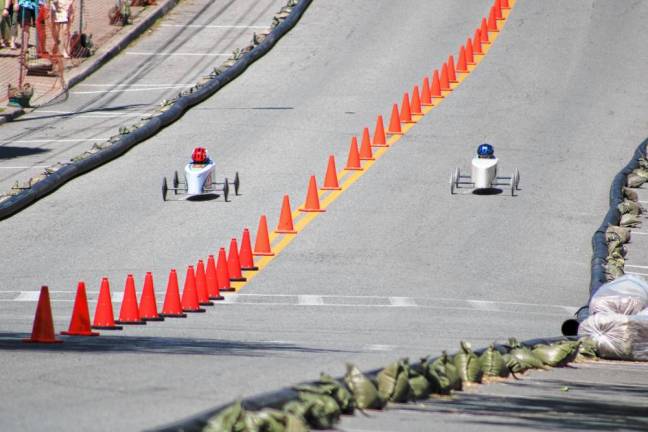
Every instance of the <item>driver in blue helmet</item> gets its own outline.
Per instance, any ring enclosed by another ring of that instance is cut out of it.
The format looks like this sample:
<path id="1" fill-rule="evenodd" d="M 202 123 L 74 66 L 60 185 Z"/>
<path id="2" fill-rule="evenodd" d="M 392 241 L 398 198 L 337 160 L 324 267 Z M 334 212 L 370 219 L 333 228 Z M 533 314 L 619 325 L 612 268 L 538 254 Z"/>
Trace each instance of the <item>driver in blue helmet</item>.
<path id="1" fill-rule="evenodd" d="M 495 157 L 494 153 L 494 149 L 492 145 L 485 143 L 480 145 L 479 145 L 477 149 L 477 154 L 478 158 L 494 159 Z"/>

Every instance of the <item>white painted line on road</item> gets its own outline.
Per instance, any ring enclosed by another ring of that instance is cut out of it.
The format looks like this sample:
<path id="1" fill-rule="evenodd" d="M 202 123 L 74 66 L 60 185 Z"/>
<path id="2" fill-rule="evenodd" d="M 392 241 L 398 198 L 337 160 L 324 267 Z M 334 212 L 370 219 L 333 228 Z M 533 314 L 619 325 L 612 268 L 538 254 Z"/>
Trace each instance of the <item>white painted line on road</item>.
<path id="1" fill-rule="evenodd" d="M 174 86 L 179 87 L 190 86 L 196 83 L 133 83 L 129 84 L 123 83 L 89 83 L 87 84 L 76 84 L 77 87 L 85 86 L 88 87 L 161 87 L 159 86 L 172 87 Z"/>
<path id="2" fill-rule="evenodd" d="M 417 305 L 416 301 L 412 298 L 406 297 L 389 297 L 389 301 L 392 306 L 399 307 L 416 307 Z"/>
<path id="3" fill-rule="evenodd" d="M 236 294 L 232 293 L 234 294 L 227 294 L 223 295 L 224 299 L 225 300 L 218 302 L 217 300 L 216 304 L 222 303 L 226 304 L 230 304 L 237 303 L 239 295 L 240 294 Z"/>
<path id="4" fill-rule="evenodd" d="M 324 305 L 324 302 L 322 296 L 312 295 L 299 295 L 298 298 L 298 304 L 304 306 L 319 306 Z"/>
<path id="5" fill-rule="evenodd" d="M 0 143 L 46 143 L 67 142 L 74 142 L 97 141 L 104 141 L 110 138 L 74 138 L 72 139 L 44 139 L 22 140 L 0 140 Z"/>
<path id="6" fill-rule="evenodd" d="M 392 345 L 378 344 L 373 344 L 365 346 L 365 350 L 372 351 L 378 351 L 382 352 L 393 351 L 396 347 Z"/>
<path id="7" fill-rule="evenodd" d="M 38 301 L 40 295 L 40 291 L 22 291 L 15 299 L 14 297 L 14 301 L 23 302 L 33 302 Z"/>
<path id="8" fill-rule="evenodd" d="M 631 234 L 633 235 L 637 234 L 635 235 L 648 235 L 648 232 L 631 231 Z"/>
<path id="9" fill-rule="evenodd" d="M 45 110 L 37 110 L 36 113 L 51 114 L 59 114 L 71 116 L 75 116 L 79 118 L 111 118 L 120 117 L 137 116 L 141 116 L 147 114 L 143 112 L 121 111 L 103 112 L 88 112 L 84 113 L 67 111 Z"/>
<path id="10" fill-rule="evenodd" d="M 648 269 L 648 266 L 639 265 L 625 264 L 624 267 L 638 268 L 643 269 Z"/>
<path id="11" fill-rule="evenodd" d="M 648 273 L 634 272 L 626 271 L 625 274 L 629 274 L 643 276 L 648 276 Z"/>
<path id="12" fill-rule="evenodd" d="M 0 166 L 0 169 L 41 169 L 46 168 L 49 166 L 43 165 L 36 165 L 34 166 Z"/>
<path id="13" fill-rule="evenodd" d="M 111 298 L 112 302 L 117 303 L 121 303 L 123 298 L 123 292 L 118 292 L 114 291 L 112 292 L 111 293 Z"/>
<path id="14" fill-rule="evenodd" d="M 126 55 L 149 56 L 207 56 L 211 57 L 222 56 L 229 56 L 233 54 L 231 52 L 225 53 L 208 53 L 202 52 L 204 53 L 190 52 L 143 52 L 131 51 L 125 53 Z"/>
<path id="15" fill-rule="evenodd" d="M 69 93 L 74 94 L 99 94 L 109 93 L 132 92 L 140 92 L 160 90 L 167 90 L 172 89 L 177 90 L 183 88 L 176 86 L 161 86 L 157 87 L 136 88 L 120 89 L 103 90 L 89 91 L 74 91 Z"/>
<path id="16" fill-rule="evenodd" d="M 567 313 L 571 314 L 575 314 L 577 312 L 578 308 L 575 307 L 565 306 L 563 308 Z"/>
<path id="17" fill-rule="evenodd" d="M 223 25 L 201 24 L 161 24 L 160 27 L 169 27 L 192 28 L 206 28 L 229 29 L 268 29 L 268 26 L 256 25 Z"/>
<path id="18" fill-rule="evenodd" d="M 467 300 L 467 303 L 474 308 L 479 310 L 490 311 L 497 311 L 498 309 L 493 301 L 475 300 Z"/>

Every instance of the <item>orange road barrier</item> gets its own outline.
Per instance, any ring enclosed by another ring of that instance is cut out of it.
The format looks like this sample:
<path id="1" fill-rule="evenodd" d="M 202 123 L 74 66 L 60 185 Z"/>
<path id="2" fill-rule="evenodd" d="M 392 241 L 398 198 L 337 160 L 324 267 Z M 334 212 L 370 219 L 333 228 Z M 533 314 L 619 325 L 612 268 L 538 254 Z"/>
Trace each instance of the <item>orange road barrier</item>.
<path id="1" fill-rule="evenodd" d="M 471 38 L 468 38 L 466 42 L 466 47 L 465 45 L 466 51 L 466 60 L 468 65 L 474 65 L 476 64 L 474 59 L 473 44 Z"/>
<path id="2" fill-rule="evenodd" d="M 323 186 L 320 190 L 341 190 L 338 179 L 335 161 L 334 155 L 329 155 L 328 163 Z"/>
<path id="3" fill-rule="evenodd" d="M 157 308 L 157 304 L 154 289 L 153 277 L 151 272 L 146 272 L 145 278 L 141 297 L 139 307 L 140 318 L 145 321 L 164 321 L 164 318 L 159 315 Z"/>
<path id="4" fill-rule="evenodd" d="M 120 330 L 124 327 L 116 325 L 114 318 L 114 315 L 111 296 L 110 287 L 108 278 L 102 278 L 99 295 L 94 317 L 92 328 L 96 329 L 111 330 Z"/>
<path id="5" fill-rule="evenodd" d="M 227 258 L 228 266 L 228 270 L 231 282 L 244 282 L 248 279 L 242 275 L 242 270 L 239 257 L 237 240 L 233 237 L 230 242 L 230 246 L 229 251 Z"/>
<path id="6" fill-rule="evenodd" d="M 279 222 L 275 232 L 282 234 L 296 234 L 297 232 L 294 228 L 292 213 L 290 205 L 289 196 L 284 194 L 282 205 Z"/>
<path id="7" fill-rule="evenodd" d="M 213 306 L 214 303 L 210 301 L 207 289 L 207 285 L 206 278 L 204 262 L 203 260 L 198 260 L 195 273 L 196 289 L 199 305 L 204 306 Z"/>
<path id="8" fill-rule="evenodd" d="M 236 290 L 231 285 L 229 270 L 226 255 L 225 248 L 221 247 L 219 250 L 216 266 L 217 279 L 218 287 L 220 292 L 231 292 Z"/>
<path id="9" fill-rule="evenodd" d="M 402 104 L 401 102 L 400 121 L 403 123 L 414 123 L 411 113 L 410 102 L 408 91 L 403 94 Z"/>
<path id="10" fill-rule="evenodd" d="M 482 44 L 486 43 L 486 44 L 490 43 L 489 37 L 488 26 L 486 18 L 482 18 L 480 30 Z"/>
<path id="11" fill-rule="evenodd" d="M 28 343 L 45 343 L 49 344 L 56 343 L 62 343 L 63 341 L 56 338 L 53 322 L 49 293 L 48 286 L 42 286 L 36 310 L 31 337 L 27 339 L 23 339 L 23 342 Z"/>
<path id="12" fill-rule="evenodd" d="M 182 305 L 180 297 L 177 273 L 175 269 L 171 269 L 169 275 L 166 293 L 162 311 L 160 315 L 163 317 L 176 318 L 186 318 L 187 316 L 183 311 Z"/>
<path id="13" fill-rule="evenodd" d="M 239 257 L 241 262 L 242 270 L 247 271 L 257 271 L 258 267 L 254 265 L 254 261 L 251 244 L 250 235 L 248 228 L 245 228 L 243 231 L 240 249 L 239 252 Z"/>
<path id="14" fill-rule="evenodd" d="M 456 73 L 453 55 L 449 55 L 447 63 L 448 67 L 448 78 L 450 83 L 457 83 L 458 81 L 456 77 Z"/>
<path id="15" fill-rule="evenodd" d="M 441 99 L 443 98 L 441 84 L 438 70 L 434 70 L 433 74 L 433 78 L 431 88 L 431 95 L 433 99 Z"/>
<path id="16" fill-rule="evenodd" d="M 374 159 L 371 147 L 371 142 L 369 130 L 366 126 L 363 130 L 363 134 L 360 147 L 359 156 L 361 160 L 376 160 Z"/>
<path id="17" fill-rule="evenodd" d="M 441 77 L 440 80 L 441 90 L 444 91 L 451 91 L 450 83 L 449 78 L 448 66 L 445 62 L 442 67 Z"/>
<path id="18" fill-rule="evenodd" d="M 499 32 L 497 25 L 496 13 L 495 8 L 496 7 L 492 6 L 489 13 L 489 16 L 487 24 L 488 30 L 490 32 Z"/>
<path id="19" fill-rule="evenodd" d="M 85 283 L 79 280 L 78 284 L 69 329 L 61 332 L 62 335 L 77 336 L 99 336 L 99 333 L 91 331 L 91 326 L 90 321 L 88 304 Z"/>
<path id="20" fill-rule="evenodd" d="M 224 297 L 220 293 L 217 280 L 217 272 L 216 267 L 215 260 L 213 255 L 209 255 L 207 263 L 206 276 L 207 286 L 209 298 L 211 300 L 224 300 Z"/>
<path id="21" fill-rule="evenodd" d="M 373 137 L 372 146 L 381 147 L 388 147 L 386 140 L 386 136 L 385 132 L 383 119 L 382 115 L 378 115 L 375 128 Z"/>
<path id="22" fill-rule="evenodd" d="M 502 7 L 501 0 L 495 0 L 494 6 L 495 8 L 495 18 L 498 20 L 504 20 L 502 13 Z"/>
<path id="23" fill-rule="evenodd" d="M 433 106 L 432 97 L 430 89 L 430 84 L 429 79 L 426 75 L 423 80 L 422 88 L 421 93 L 421 105 L 424 106 Z"/>
<path id="24" fill-rule="evenodd" d="M 414 115 L 423 115 L 420 94 L 418 85 L 415 85 L 413 89 L 412 95 L 411 110 L 411 114 Z"/>
<path id="25" fill-rule="evenodd" d="M 481 30 L 476 28 L 475 33 L 473 39 L 473 53 L 478 55 L 482 55 L 483 54 L 482 45 L 481 38 L 482 40 L 481 34 Z"/>
<path id="26" fill-rule="evenodd" d="M 317 188 L 316 179 L 314 175 L 310 177 L 305 206 L 299 209 L 302 212 L 325 212 L 326 210 L 321 208 L 320 205 L 319 197 Z"/>
<path id="27" fill-rule="evenodd" d="M 132 274 L 127 275 L 123 297 L 120 309 L 119 320 L 115 322 L 118 324 L 137 325 L 143 325 L 147 323 L 140 318 L 138 304 L 136 295 L 134 279 Z"/>
<path id="28" fill-rule="evenodd" d="M 389 127 L 388 134 L 395 135 L 402 135 L 403 133 L 401 127 L 401 121 L 399 112 L 397 104 L 393 104 Z"/>
<path id="29" fill-rule="evenodd" d="M 462 73 L 467 73 L 468 69 L 465 46 L 461 45 L 457 64 L 456 71 Z"/>
<path id="30" fill-rule="evenodd" d="M 357 141 L 357 138 L 354 136 L 351 141 L 350 148 L 346 165 L 345 170 L 363 170 L 361 165 L 360 158 Z"/>
<path id="31" fill-rule="evenodd" d="M 199 306 L 195 277 L 194 267 L 190 264 L 187 269 L 184 286 L 181 299 L 182 307 L 183 312 L 197 313 L 201 313 L 207 311 Z"/>
<path id="32" fill-rule="evenodd" d="M 273 256 L 274 254 L 271 249 L 267 224 L 267 220 L 265 215 L 262 215 L 259 222 L 253 255 L 262 256 Z"/>

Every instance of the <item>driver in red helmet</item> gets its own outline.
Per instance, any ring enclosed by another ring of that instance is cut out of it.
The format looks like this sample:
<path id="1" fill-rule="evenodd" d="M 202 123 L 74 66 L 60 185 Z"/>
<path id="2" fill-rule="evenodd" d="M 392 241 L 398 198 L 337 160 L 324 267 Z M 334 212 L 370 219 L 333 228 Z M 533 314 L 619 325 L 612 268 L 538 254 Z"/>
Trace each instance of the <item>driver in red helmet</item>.
<path id="1" fill-rule="evenodd" d="M 197 164 L 208 164 L 210 161 L 209 157 L 208 157 L 206 149 L 202 147 L 197 147 L 193 150 L 192 157 L 192 163 Z"/>

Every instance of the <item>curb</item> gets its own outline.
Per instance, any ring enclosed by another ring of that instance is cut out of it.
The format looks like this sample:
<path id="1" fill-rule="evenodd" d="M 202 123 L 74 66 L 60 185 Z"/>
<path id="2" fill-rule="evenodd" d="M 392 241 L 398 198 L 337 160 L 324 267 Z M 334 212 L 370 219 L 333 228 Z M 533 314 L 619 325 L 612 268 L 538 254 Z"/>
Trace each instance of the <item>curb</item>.
<path id="1" fill-rule="evenodd" d="M 579 324 L 589 316 L 589 301 L 596 292 L 607 280 L 604 266 L 605 266 L 608 253 L 606 238 L 605 238 L 608 225 L 619 225 L 621 215 L 617 207 L 623 200 L 623 188 L 626 184 L 626 176 L 639 166 L 639 158 L 646 156 L 646 149 L 648 145 L 648 138 L 637 147 L 631 160 L 613 179 L 610 190 L 609 199 L 609 208 L 601 224 L 592 237 L 592 251 L 591 270 L 589 294 L 588 302 L 577 311 L 574 318 L 569 319 L 564 322 L 562 326 L 562 333 L 566 336 L 576 336 Z"/>
<path id="2" fill-rule="evenodd" d="M 4 107 L 4 111 L 0 112 L 0 125 L 9 122 L 13 121 L 15 118 L 19 117 L 25 113 L 23 108 L 12 107 L 8 106 Z"/>
<path id="3" fill-rule="evenodd" d="M 298 392 L 289 386 L 276 391 L 264 393 L 241 400 L 241 404 L 245 410 L 256 411 L 266 408 L 271 408 L 279 410 L 287 403 L 298 398 Z M 153 429 L 146 430 L 146 432 L 201 432 L 205 427 L 210 419 L 232 405 L 233 401 L 205 411 L 180 421 Z M 538 344 L 547 344 L 570 339 L 566 337 L 560 336 L 559 337 L 539 338 L 529 340 L 521 342 L 522 345 L 531 346 Z M 375 369 L 362 373 L 371 378 L 375 378 L 382 369 Z M 477 356 L 481 355 L 487 348 L 483 348 L 473 351 Z M 316 383 L 314 382 L 297 383 L 295 386 L 302 385 L 311 385 Z M 343 382 L 343 378 L 337 376 L 336 380 Z M 498 344 L 494 347 L 506 347 L 506 345 Z M 435 357 L 432 361 L 436 360 L 439 357 Z"/>
<path id="4" fill-rule="evenodd" d="M 57 189 L 68 181 L 116 158 L 125 153 L 137 144 L 157 134 L 160 130 L 178 120 L 190 108 L 202 102 L 210 97 L 223 87 L 243 73 L 251 64 L 268 53 L 277 42 L 294 27 L 313 0 L 300 0 L 287 17 L 270 32 L 264 40 L 250 51 L 244 54 L 230 67 L 223 72 L 200 85 L 194 86 L 172 103 L 167 110 L 146 120 L 145 124 L 127 133 L 123 133 L 110 140 L 109 145 L 83 159 L 65 164 L 54 172 L 49 172 L 44 179 L 35 183 L 30 187 L 0 202 L 0 220 L 9 217 Z M 167 4 L 175 4 L 177 0 L 168 0 Z M 152 14 L 149 19 L 154 19 Z"/>

